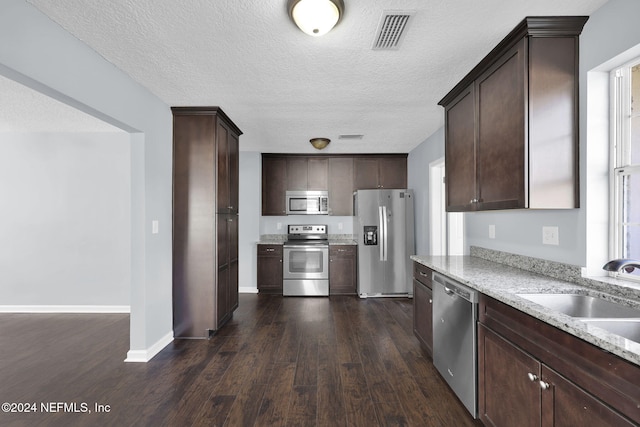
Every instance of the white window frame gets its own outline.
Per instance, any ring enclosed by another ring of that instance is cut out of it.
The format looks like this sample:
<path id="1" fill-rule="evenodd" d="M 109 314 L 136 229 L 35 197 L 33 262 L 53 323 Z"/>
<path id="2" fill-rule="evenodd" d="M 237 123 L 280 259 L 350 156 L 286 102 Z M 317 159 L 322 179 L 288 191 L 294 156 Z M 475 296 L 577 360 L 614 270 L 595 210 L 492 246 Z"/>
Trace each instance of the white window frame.
<path id="1" fill-rule="evenodd" d="M 623 177 L 631 175 L 640 175 L 640 164 L 631 165 L 631 84 L 631 68 L 640 64 L 640 58 L 637 58 L 611 71 L 611 120 L 610 175 L 610 198 L 609 202 L 610 214 L 610 230 L 609 249 L 610 259 L 622 258 L 623 254 L 622 242 L 624 230 L 622 200 L 622 189 Z M 640 282 L 640 277 L 624 274 L 610 273 L 610 275 L 636 282 Z M 640 111 L 633 113 L 633 116 L 640 116 Z"/>

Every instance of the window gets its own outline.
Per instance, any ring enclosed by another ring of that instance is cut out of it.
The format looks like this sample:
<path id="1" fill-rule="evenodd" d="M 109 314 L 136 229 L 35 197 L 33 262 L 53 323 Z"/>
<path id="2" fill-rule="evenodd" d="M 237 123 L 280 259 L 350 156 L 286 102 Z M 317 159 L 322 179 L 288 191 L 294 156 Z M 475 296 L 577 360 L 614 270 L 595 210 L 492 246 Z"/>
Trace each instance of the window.
<path id="1" fill-rule="evenodd" d="M 639 58 L 612 72 L 612 136 L 611 199 L 610 203 L 611 209 L 611 258 L 629 258 L 640 260 L 640 58 Z M 624 277 L 640 280 L 640 270 L 636 269 L 633 273 Z"/>

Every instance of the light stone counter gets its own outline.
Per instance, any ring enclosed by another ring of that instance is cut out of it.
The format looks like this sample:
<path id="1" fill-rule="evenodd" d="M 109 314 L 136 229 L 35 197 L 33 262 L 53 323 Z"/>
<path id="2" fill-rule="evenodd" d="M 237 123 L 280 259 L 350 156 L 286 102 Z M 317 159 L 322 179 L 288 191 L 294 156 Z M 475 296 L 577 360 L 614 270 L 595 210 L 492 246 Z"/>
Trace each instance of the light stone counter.
<path id="1" fill-rule="evenodd" d="M 635 364 L 640 366 L 640 344 L 556 311 L 546 308 L 516 295 L 523 293 L 572 293 L 595 296 L 640 309 L 640 301 L 634 295 L 614 285 L 588 286 L 584 283 L 576 283 L 521 269 L 486 259 L 497 254 L 496 250 L 489 254 L 482 252 L 487 250 L 472 247 L 472 256 L 411 256 L 412 260 L 462 283 L 476 290 L 599 347 Z M 543 264 L 542 270 L 546 275 L 555 263 L 536 260 Z M 526 268 L 531 267 L 531 257 L 527 260 L 520 260 Z M 563 265 L 558 264 L 554 266 L 560 269 Z M 535 266 L 529 269 L 535 270 Z"/>

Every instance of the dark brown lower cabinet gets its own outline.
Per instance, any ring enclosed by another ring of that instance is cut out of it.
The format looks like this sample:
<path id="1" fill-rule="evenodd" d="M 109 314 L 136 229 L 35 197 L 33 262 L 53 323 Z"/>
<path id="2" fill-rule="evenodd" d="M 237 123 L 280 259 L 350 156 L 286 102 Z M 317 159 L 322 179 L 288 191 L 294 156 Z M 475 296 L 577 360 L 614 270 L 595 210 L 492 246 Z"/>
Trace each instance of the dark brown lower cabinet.
<path id="1" fill-rule="evenodd" d="M 640 422 L 640 388 L 637 384 L 640 379 L 640 368 L 556 328 L 485 296 L 481 296 L 478 332 L 479 416 L 486 426 L 562 427 L 585 426 L 633 426 Z"/>
<path id="2" fill-rule="evenodd" d="M 329 245 L 329 287 L 330 295 L 355 295 L 357 292 L 357 245 Z"/>
<path id="3" fill-rule="evenodd" d="M 257 244 L 257 285 L 260 293 L 267 293 L 282 294 L 283 286 L 283 244 Z"/>
<path id="4" fill-rule="evenodd" d="M 433 271 L 426 267 L 414 262 L 413 285 L 413 304 L 414 308 L 413 327 L 414 334 L 425 348 L 430 356 L 433 356 L 433 326 L 432 313 L 433 303 L 431 275 Z"/>

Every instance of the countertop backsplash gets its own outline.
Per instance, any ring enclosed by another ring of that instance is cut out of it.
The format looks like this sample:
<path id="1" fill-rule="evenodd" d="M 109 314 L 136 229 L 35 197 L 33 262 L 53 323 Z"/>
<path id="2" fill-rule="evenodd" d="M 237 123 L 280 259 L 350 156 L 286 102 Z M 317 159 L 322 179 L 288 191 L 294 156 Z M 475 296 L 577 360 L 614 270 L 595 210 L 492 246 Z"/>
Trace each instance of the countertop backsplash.
<path id="1" fill-rule="evenodd" d="M 607 276 L 596 277 L 582 277 L 582 268 L 578 266 L 521 255 L 503 252 L 486 248 L 471 246 L 470 251 L 471 256 L 506 265 L 557 279 L 574 283 L 591 288 L 598 291 L 610 293 L 626 298 L 640 300 L 640 284 L 636 285 L 632 282 Z"/>

